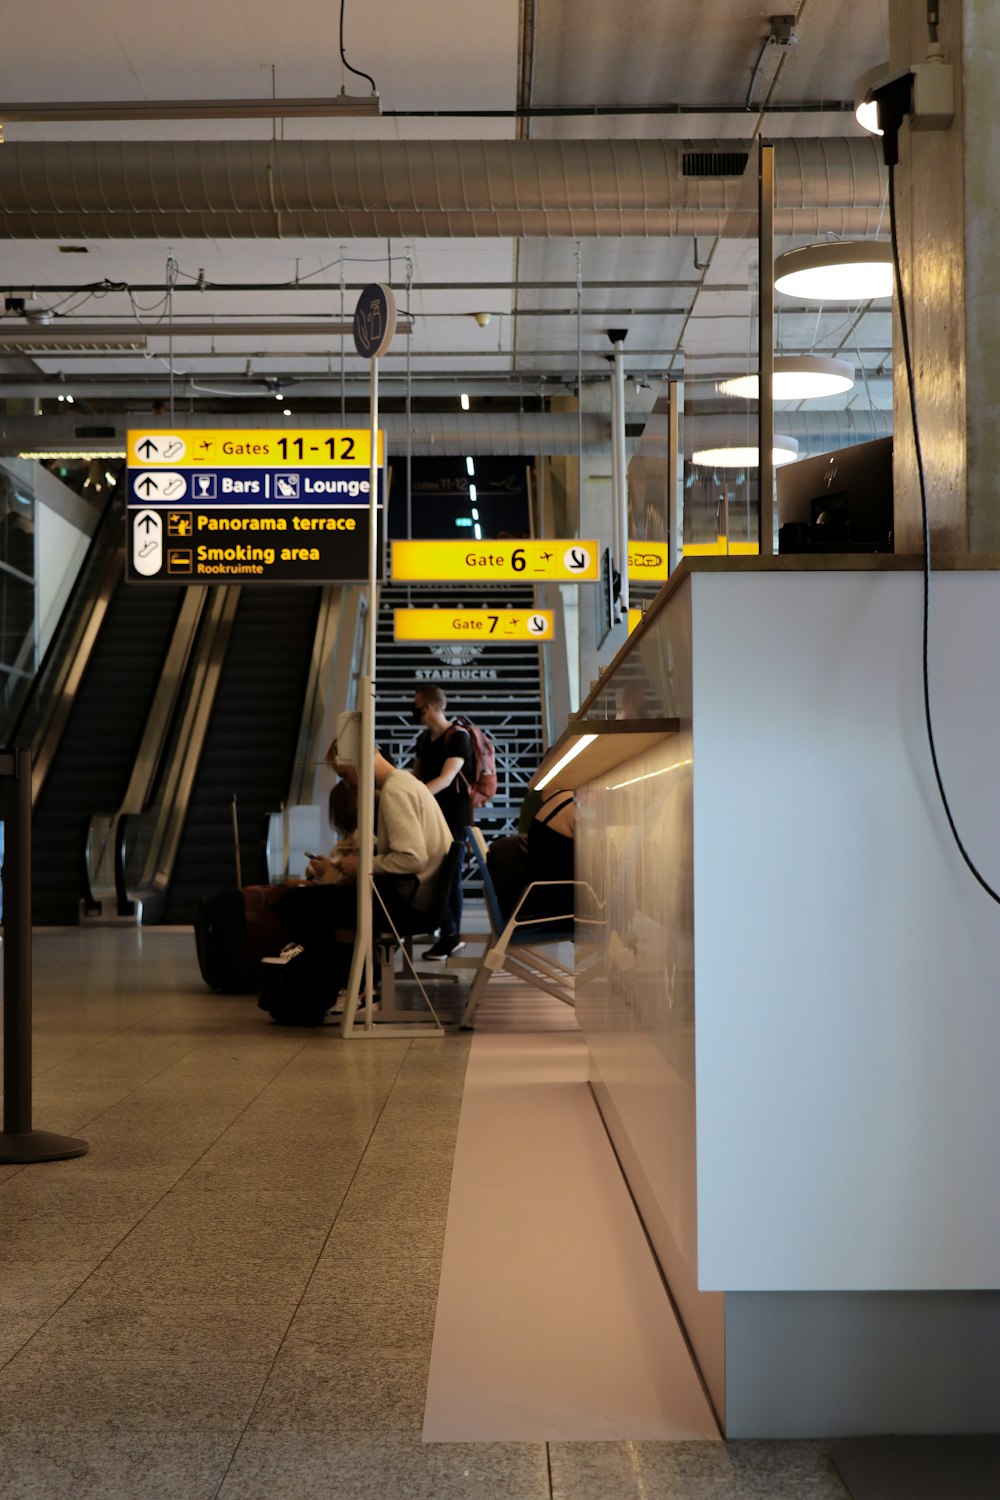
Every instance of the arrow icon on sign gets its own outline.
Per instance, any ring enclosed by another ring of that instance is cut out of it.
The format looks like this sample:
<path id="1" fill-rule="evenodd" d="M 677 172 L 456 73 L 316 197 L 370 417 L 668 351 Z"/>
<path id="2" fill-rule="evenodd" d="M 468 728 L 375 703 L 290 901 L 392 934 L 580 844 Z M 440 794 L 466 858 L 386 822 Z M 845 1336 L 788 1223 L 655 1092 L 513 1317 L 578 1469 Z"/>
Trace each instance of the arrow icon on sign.
<path id="1" fill-rule="evenodd" d="M 147 531 L 156 529 L 156 520 L 148 513 L 144 513 L 137 523 L 137 529 L 141 528 Z"/>
<path id="2" fill-rule="evenodd" d="M 158 450 L 156 445 L 151 439 L 147 438 L 144 442 L 139 445 L 138 451 L 148 459 L 157 454 Z"/>
<path id="3" fill-rule="evenodd" d="M 577 549 L 571 549 L 569 566 L 576 568 L 582 568 L 586 566 L 587 561 L 586 554 Z"/>
<path id="4" fill-rule="evenodd" d="M 137 483 L 136 488 L 138 490 L 145 488 L 145 492 L 148 496 L 151 491 L 158 492 L 158 485 L 155 479 L 151 475 L 147 475 Z"/>

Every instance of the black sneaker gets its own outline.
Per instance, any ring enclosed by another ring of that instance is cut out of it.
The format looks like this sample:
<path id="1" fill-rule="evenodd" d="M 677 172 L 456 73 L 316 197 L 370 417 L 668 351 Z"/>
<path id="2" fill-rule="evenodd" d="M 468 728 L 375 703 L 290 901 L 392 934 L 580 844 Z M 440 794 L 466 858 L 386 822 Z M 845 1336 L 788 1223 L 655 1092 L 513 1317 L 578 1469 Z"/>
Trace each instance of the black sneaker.
<path id="1" fill-rule="evenodd" d="M 460 937 L 441 937 L 429 948 L 421 954 L 422 960 L 439 961 L 444 961 L 466 945 Z"/>

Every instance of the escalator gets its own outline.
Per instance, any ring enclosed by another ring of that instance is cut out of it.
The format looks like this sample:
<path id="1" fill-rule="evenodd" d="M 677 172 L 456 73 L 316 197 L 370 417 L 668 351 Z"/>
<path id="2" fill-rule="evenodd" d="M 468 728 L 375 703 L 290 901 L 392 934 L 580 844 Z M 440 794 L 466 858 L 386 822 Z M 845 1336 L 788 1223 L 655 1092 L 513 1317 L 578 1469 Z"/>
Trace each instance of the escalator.
<path id="1" fill-rule="evenodd" d="M 119 581 L 110 601 L 103 624 L 73 698 L 69 715 L 33 812 L 33 919 L 39 925 L 75 924 L 79 920 L 81 889 L 81 846 L 83 826 L 94 809 L 117 806 L 128 783 L 147 716 L 158 686 L 184 592 L 183 587 L 136 588 Z"/>
<path id="2" fill-rule="evenodd" d="M 322 593 L 319 588 L 299 587 L 242 588 L 220 676 L 162 915 L 163 923 L 191 924 L 201 895 L 235 884 L 232 824 L 233 796 L 237 801 L 243 883 L 267 879 L 263 863 L 263 835 L 267 816 L 281 805 L 288 795 L 310 669 Z"/>

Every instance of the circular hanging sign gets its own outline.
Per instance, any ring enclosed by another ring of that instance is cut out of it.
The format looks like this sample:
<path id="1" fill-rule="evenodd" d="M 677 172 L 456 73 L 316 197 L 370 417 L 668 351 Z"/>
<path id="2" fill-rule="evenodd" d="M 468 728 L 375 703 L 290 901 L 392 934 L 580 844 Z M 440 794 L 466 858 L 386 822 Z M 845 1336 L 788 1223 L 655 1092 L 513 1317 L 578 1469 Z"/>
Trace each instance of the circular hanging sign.
<path id="1" fill-rule="evenodd" d="M 387 351 L 392 341 L 396 325 L 396 307 L 394 297 L 390 287 L 374 283 L 365 287 L 361 293 L 354 313 L 353 332 L 355 347 L 360 355 L 368 359 L 377 358 Z"/>

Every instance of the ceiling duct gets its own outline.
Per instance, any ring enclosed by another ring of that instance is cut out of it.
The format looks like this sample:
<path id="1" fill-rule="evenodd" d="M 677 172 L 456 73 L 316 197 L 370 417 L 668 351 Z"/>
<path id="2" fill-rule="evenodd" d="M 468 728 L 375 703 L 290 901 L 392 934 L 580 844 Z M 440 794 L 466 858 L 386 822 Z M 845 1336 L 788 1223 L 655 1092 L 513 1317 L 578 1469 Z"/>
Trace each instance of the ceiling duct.
<path id="1" fill-rule="evenodd" d="M 0 236 L 19 239 L 335 237 L 613 237 L 721 233 L 741 191 L 738 177 L 685 177 L 675 140 L 272 141 L 26 142 L 7 145 L 0 154 Z M 883 183 L 878 142 L 865 138 L 776 141 L 777 233 L 803 235 L 876 233 L 882 218 Z M 743 150 L 744 142 L 688 143 L 699 152 Z"/>
<path id="2" fill-rule="evenodd" d="M 515 417 L 456 411 L 454 415 L 413 413 L 409 420 L 414 455 L 444 456 L 471 452 L 477 455 L 576 455 L 581 432 L 576 413 L 524 413 Z M 0 416 L 0 453 L 83 450 L 90 446 L 106 451 L 117 442 L 124 452 L 127 429 L 139 427 L 150 420 L 148 412 L 117 418 L 114 427 L 99 428 L 100 437 L 89 437 L 72 415 Z M 208 419 L 216 429 L 270 428 L 274 425 L 238 410 L 226 412 L 176 414 L 174 424 L 181 431 L 190 426 L 203 427 Z M 582 421 L 583 452 L 598 455 L 610 453 L 611 431 L 607 417 L 585 412 Z M 405 451 L 408 420 L 404 414 L 382 414 L 380 420 L 390 455 Z M 329 427 L 328 417 L 296 414 L 295 428 Z M 157 418 L 160 427 L 166 418 Z"/>
<path id="3" fill-rule="evenodd" d="M 893 430 L 892 410 L 844 410 L 833 411 L 802 410 L 791 412 L 783 411 L 775 415 L 775 430 L 794 438 L 799 446 L 799 458 L 837 450 L 843 447 L 891 435 Z M 720 445 L 738 440 L 755 444 L 757 439 L 757 420 L 742 413 L 685 413 L 683 431 L 685 451 L 708 445 Z M 644 453 L 650 450 L 644 438 Z"/>

